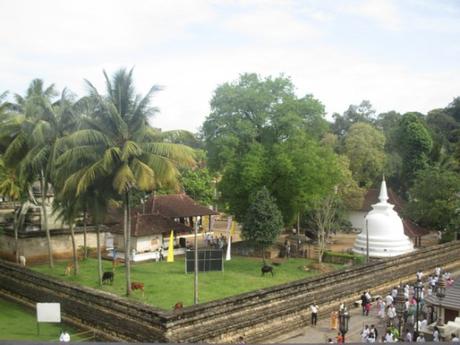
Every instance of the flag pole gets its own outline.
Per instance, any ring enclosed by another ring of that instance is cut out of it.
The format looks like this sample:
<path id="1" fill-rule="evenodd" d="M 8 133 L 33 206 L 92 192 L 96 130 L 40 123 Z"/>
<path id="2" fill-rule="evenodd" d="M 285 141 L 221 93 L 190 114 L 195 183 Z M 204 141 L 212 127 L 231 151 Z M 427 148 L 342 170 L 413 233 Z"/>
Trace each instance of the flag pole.
<path id="1" fill-rule="evenodd" d="M 198 219 L 199 218 L 195 217 L 194 230 L 194 245 L 195 249 L 194 262 L 194 304 L 198 304 L 198 254 L 197 241 L 198 223 Z"/>

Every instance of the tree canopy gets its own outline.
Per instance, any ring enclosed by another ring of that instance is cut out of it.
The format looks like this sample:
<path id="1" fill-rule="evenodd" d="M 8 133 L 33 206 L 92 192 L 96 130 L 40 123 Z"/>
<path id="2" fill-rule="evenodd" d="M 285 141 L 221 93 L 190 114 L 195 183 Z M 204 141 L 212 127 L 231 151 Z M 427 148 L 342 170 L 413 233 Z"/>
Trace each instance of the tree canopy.
<path id="1" fill-rule="evenodd" d="M 275 200 L 271 197 L 267 188 L 263 187 L 251 198 L 251 200 L 243 221 L 242 234 L 243 238 L 262 248 L 262 250 L 275 242 L 283 227 L 282 215 L 277 206 Z"/>

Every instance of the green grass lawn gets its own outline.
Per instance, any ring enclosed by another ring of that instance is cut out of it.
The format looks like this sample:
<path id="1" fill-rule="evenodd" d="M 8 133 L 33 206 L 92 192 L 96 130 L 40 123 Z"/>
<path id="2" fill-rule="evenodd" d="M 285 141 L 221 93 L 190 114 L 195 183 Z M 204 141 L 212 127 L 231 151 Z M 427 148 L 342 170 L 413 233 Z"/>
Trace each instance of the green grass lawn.
<path id="1" fill-rule="evenodd" d="M 273 277 L 268 274 L 261 276 L 261 258 L 234 257 L 231 261 L 224 261 L 224 272 L 208 272 L 199 274 L 199 303 L 215 300 L 234 295 L 280 284 L 316 275 L 317 271 L 311 270 L 306 272 L 300 268 L 307 264 L 312 262 L 304 259 L 290 259 L 282 262 L 280 266 L 274 268 L 275 273 Z M 184 274 L 184 257 L 179 255 L 174 263 L 158 262 L 133 263 L 132 268 L 132 280 L 145 283 L 145 297 L 138 291 L 133 291 L 133 298 L 160 308 L 170 310 L 176 302 L 181 301 L 185 306 L 193 304 L 193 287 L 194 277 L 193 273 Z M 56 263 L 54 270 L 50 270 L 47 265 L 33 266 L 34 270 L 50 275 L 63 280 L 99 289 L 97 282 L 97 261 L 93 259 L 80 262 L 80 273 L 77 277 L 64 275 L 64 271 L 67 261 Z M 124 274 L 124 266 L 118 266 L 115 272 L 115 279 L 113 285 L 104 285 L 101 289 L 121 296 L 125 295 Z M 104 271 L 110 271 L 112 266 L 110 261 L 103 261 Z M 339 264 L 334 267 L 339 268 Z"/>
<path id="2" fill-rule="evenodd" d="M 58 341 L 61 328 L 67 330 L 71 336 L 71 341 L 77 341 L 82 340 L 75 329 L 64 324 L 63 325 L 51 323 L 40 323 L 40 335 L 37 335 L 36 313 L 17 304 L 6 300 L 0 299 L 0 340 L 26 340 L 49 341 Z"/>

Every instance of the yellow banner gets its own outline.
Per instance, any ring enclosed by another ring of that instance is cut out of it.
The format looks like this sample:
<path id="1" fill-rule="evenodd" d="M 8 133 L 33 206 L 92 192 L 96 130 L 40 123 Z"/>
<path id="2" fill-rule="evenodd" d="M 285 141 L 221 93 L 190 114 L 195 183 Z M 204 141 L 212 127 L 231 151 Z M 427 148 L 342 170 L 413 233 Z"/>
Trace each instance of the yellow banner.
<path id="1" fill-rule="evenodd" d="M 169 242 L 168 251 L 167 262 L 174 262 L 174 237 L 173 230 L 171 230 L 171 232 Z"/>

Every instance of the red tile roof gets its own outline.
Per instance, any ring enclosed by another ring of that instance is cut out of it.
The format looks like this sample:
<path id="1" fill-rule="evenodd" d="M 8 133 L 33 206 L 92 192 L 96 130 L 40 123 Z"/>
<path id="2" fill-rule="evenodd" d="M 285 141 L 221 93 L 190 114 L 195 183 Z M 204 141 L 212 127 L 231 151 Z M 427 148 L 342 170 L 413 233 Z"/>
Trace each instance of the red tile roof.
<path id="1" fill-rule="evenodd" d="M 149 199 L 146 203 L 145 207 L 146 211 L 155 214 L 160 214 L 166 217 L 173 218 L 178 218 L 199 216 L 212 215 L 217 215 L 218 213 L 213 211 L 207 207 L 201 205 L 185 194 L 173 194 L 171 195 L 159 195 Z"/>
<path id="2" fill-rule="evenodd" d="M 192 231 L 192 228 L 185 225 L 181 223 L 176 222 L 169 218 L 156 214 L 147 214 L 133 213 L 131 220 L 131 235 L 134 237 L 145 236 L 155 234 L 162 234 L 167 233 L 169 234 L 172 229 L 176 233 L 187 233 Z M 123 233 L 123 221 L 111 226 L 111 230 L 116 233 Z"/>

